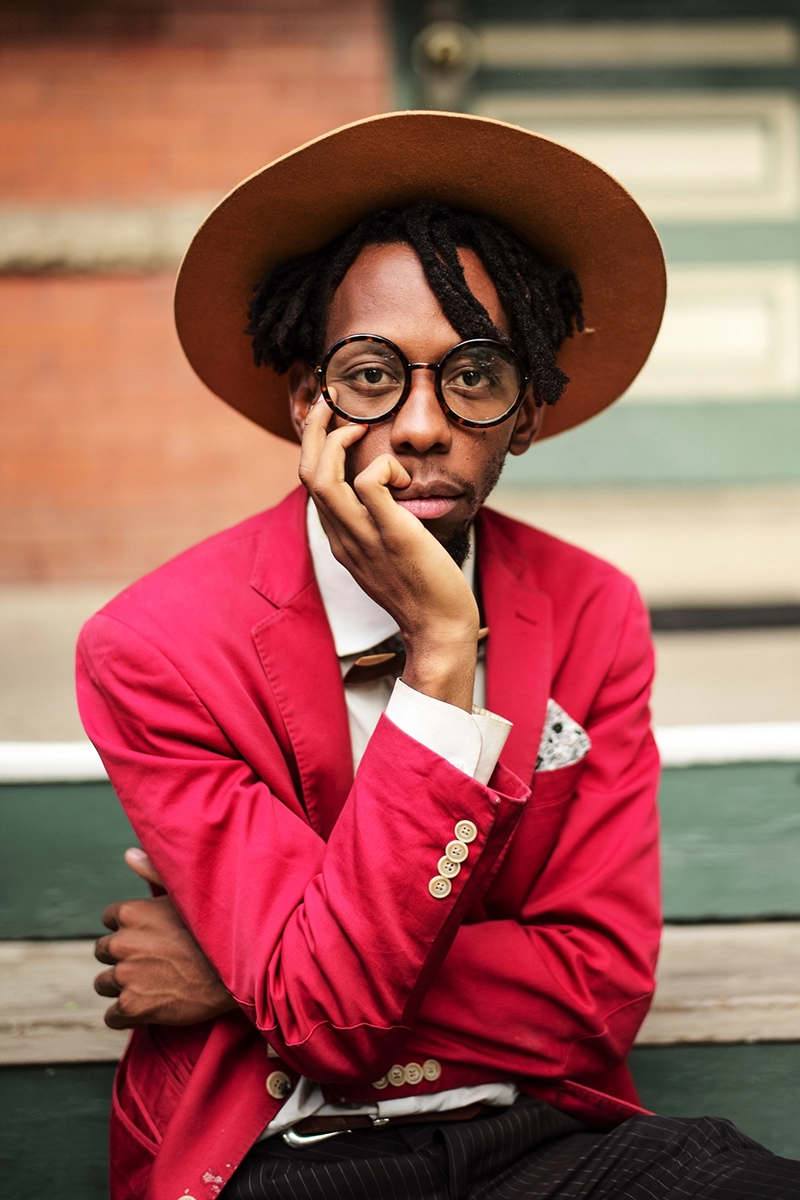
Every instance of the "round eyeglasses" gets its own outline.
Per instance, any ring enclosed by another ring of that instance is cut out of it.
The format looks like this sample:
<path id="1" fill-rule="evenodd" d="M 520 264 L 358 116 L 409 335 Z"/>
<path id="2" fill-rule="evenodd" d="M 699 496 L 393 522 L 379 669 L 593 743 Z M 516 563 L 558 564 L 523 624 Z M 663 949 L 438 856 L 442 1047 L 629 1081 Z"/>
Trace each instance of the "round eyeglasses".
<path id="1" fill-rule="evenodd" d="M 521 404 L 529 378 L 517 354 L 501 342 L 489 339 L 470 339 L 457 344 L 437 363 L 410 362 L 394 343 L 378 335 L 358 334 L 338 340 L 328 351 L 316 372 L 324 398 L 334 412 L 349 420 L 366 424 L 375 424 L 393 415 L 409 397 L 414 369 L 435 371 L 435 390 L 441 408 L 453 423 L 473 428 L 497 425 L 511 417 Z"/>

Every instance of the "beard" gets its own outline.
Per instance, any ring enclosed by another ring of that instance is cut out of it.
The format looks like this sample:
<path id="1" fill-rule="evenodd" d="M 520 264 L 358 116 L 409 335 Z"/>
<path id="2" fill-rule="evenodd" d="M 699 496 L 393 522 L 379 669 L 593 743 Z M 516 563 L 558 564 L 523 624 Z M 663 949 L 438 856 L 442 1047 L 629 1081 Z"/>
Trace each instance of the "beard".
<path id="1" fill-rule="evenodd" d="M 462 567 L 469 557 L 472 549 L 470 535 L 473 522 L 478 512 L 498 482 L 506 459 L 506 450 L 502 449 L 488 463 L 482 479 L 477 487 L 468 480 L 456 479 L 462 488 L 472 510 L 470 519 L 441 539 L 441 544 L 458 566 Z"/>
<path id="2" fill-rule="evenodd" d="M 458 566 L 462 567 L 469 557 L 472 548 L 470 536 L 471 522 L 450 533 L 441 543 L 443 547 Z"/>

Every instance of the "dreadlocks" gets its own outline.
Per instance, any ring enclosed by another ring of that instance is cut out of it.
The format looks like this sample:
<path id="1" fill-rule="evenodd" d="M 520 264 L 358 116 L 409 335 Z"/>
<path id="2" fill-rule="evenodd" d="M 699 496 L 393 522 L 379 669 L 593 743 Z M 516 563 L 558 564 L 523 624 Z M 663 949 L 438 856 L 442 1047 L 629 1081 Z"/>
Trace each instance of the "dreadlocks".
<path id="1" fill-rule="evenodd" d="M 569 380 L 556 364 L 556 354 L 565 337 L 583 329 L 580 285 L 572 272 L 549 263 L 504 226 L 485 216 L 453 210 L 438 204 L 418 203 L 396 211 L 382 211 L 372 214 L 319 250 L 274 266 L 255 287 L 246 332 L 253 337 L 255 365 L 267 365 L 282 373 L 298 360 L 314 365 L 323 358 L 327 307 L 330 299 L 362 248 L 371 244 L 407 243 L 417 253 L 427 280 L 450 324 L 462 338 L 507 338 L 492 322 L 487 311 L 469 289 L 456 250 L 469 247 L 478 255 L 491 278 L 511 322 L 511 342 L 530 371 L 537 404 L 555 404 Z"/>

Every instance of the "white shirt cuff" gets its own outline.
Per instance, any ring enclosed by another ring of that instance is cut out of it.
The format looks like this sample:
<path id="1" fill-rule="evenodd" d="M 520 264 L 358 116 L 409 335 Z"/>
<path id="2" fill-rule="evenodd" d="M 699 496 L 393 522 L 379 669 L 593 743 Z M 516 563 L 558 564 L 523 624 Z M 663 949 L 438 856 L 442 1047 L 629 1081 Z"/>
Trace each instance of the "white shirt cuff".
<path id="1" fill-rule="evenodd" d="M 484 785 L 488 784 L 512 727 L 510 722 L 482 708 L 474 707 L 471 714 L 455 706 L 416 691 L 398 679 L 385 711 L 388 718 L 403 732 Z"/>

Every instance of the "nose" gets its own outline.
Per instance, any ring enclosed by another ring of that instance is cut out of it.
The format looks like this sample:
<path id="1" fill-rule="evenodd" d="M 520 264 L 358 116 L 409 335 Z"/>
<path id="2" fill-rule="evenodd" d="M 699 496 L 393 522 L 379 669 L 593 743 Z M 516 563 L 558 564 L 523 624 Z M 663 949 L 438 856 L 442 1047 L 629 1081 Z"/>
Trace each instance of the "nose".
<path id="1" fill-rule="evenodd" d="M 433 452 L 444 453 L 449 450 L 452 439 L 452 426 L 439 403 L 435 388 L 435 371 L 427 366 L 415 366 L 411 372 L 411 387 L 407 399 L 393 419 L 391 434 L 392 449 L 396 452 L 428 453 Z"/>

